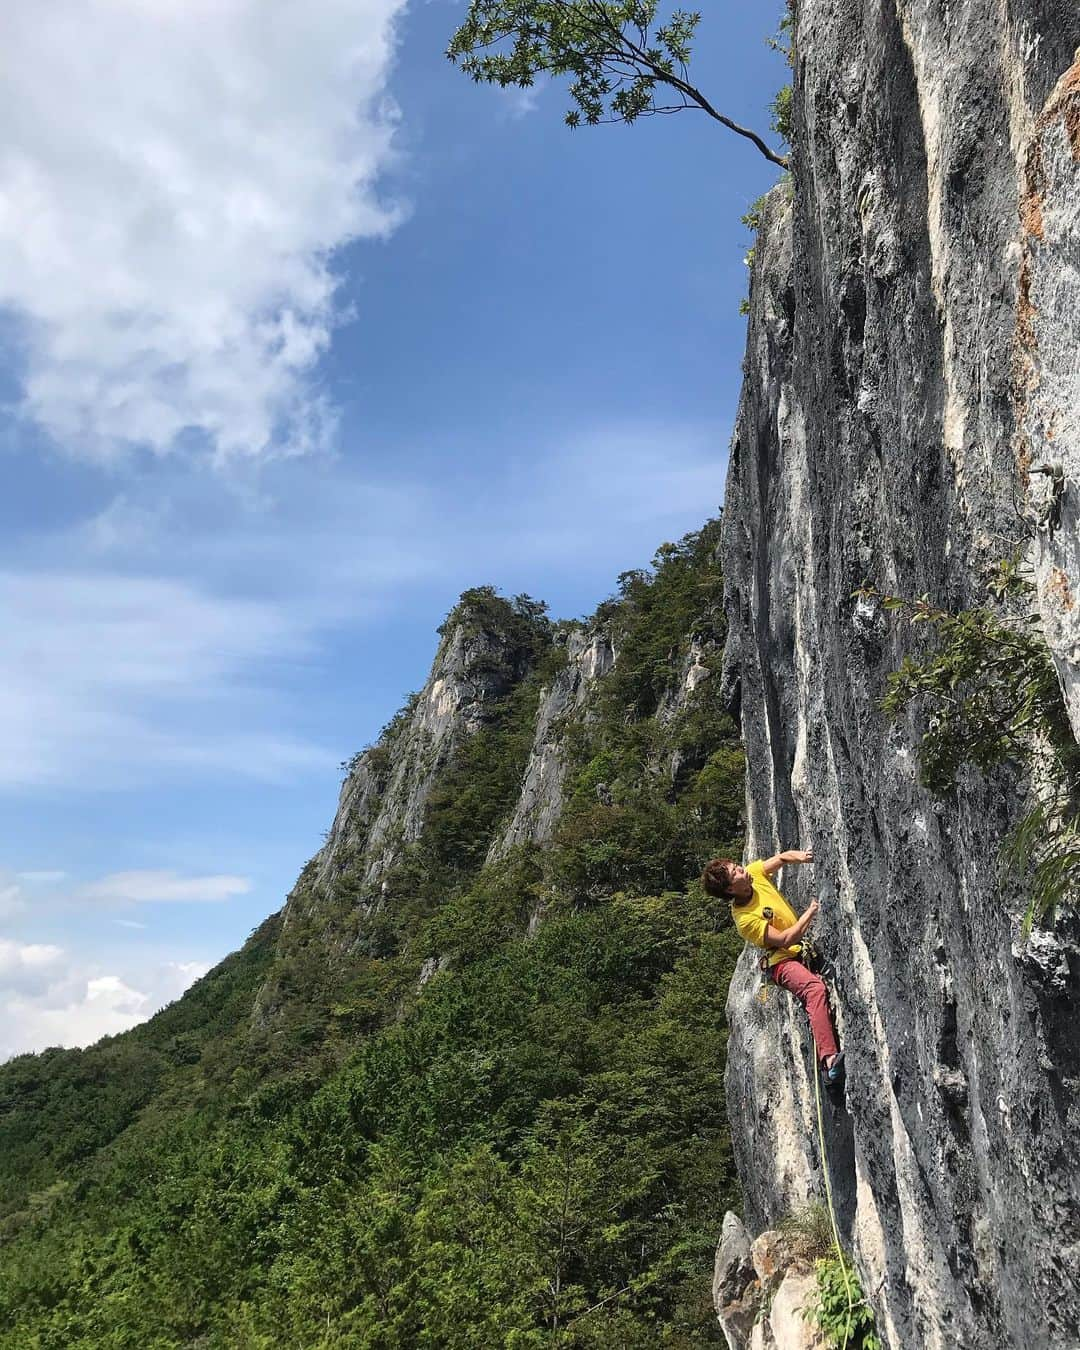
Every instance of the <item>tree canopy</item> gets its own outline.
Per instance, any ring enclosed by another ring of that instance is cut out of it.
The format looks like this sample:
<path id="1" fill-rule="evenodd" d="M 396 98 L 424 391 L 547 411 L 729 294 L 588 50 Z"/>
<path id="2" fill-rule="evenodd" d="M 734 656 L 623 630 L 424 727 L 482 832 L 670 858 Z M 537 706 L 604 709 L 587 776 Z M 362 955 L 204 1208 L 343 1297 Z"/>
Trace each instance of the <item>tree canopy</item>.
<path id="1" fill-rule="evenodd" d="M 758 134 L 720 113 L 687 76 L 692 44 L 701 13 L 675 10 L 665 22 L 657 23 L 658 0 L 472 0 L 465 20 L 454 34 L 446 54 L 477 82 L 527 89 L 545 75 L 569 77 L 572 106 L 565 119 L 570 128 L 607 122 L 632 122 L 643 116 L 668 114 L 696 108 L 750 142 L 771 162 L 786 168 L 787 158 L 771 149 Z"/>

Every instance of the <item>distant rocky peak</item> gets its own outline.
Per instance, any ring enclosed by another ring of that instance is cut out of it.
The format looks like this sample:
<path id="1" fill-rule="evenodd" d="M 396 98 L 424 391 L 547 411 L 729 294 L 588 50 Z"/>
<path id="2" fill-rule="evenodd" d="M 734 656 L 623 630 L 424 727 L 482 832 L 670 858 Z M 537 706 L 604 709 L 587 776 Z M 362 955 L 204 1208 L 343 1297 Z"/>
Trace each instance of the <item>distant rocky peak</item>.
<path id="1" fill-rule="evenodd" d="M 491 722 L 501 701 L 529 674 L 539 656 L 552 644 L 551 626 L 544 616 L 545 606 L 525 596 L 504 600 L 491 586 L 466 590 L 439 629 L 440 641 L 425 685 L 384 730 L 377 743 L 356 758 L 342 786 L 338 809 L 325 846 L 318 857 L 317 884 L 328 885 L 346 867 L 362 876 L 364 884 L 375 893 L 380 879 L 405 847 L 419 839 L 424 824 L 424 808 L 431 791 L 461 742 Z"/>
<path id="2" fill-rule="evenodd" d="M 548 843 L 553 836 L 563 808 L 565 782 L 569 764 L 565 741 L 568 722 L 581 713 L 594 686 L 613 668 L 615 657 L 610 635 L 603 629 L 573 629 L 565 639 L 567 663 L 542 694 L 536 717 L 536 728 L 517 803 L 506 829 L 491 844 L 489 862 L 504 856 L 514 847 L 528 843 Z"/>

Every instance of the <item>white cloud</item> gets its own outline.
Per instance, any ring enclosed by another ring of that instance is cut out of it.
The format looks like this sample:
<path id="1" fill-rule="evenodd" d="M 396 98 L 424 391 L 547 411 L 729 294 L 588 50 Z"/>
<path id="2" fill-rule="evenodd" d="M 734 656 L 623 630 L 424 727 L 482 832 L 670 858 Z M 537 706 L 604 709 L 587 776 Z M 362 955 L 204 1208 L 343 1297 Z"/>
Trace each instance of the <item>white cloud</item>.
<path id="1" fill-rule="evenodd" d="M 373 633 L 383 642 L 377 619 L 419 613 L 430 632 L 457 591 L 483 581 L 552 598 L 563 578 L 595 576 L 598 600 L 621 568 L 645 561 L 657 544 L 705 518 L 720 501 L 724 468 L 715 427 L 637 424 L 560 433 L 539 427 L 516 448 L 515 458 L 462 470 L 453 490 L 388 472 L 372 480 L 370 466 L 344 456 L 286 461 L 211 477 L 177 458 L 128 479 L 112 501 L 75 526 L 19 546 L 17 570 L 0 570 L 0 606 L 5 614 L 5 641 L 0 646 L 0 791 L 35 786 L 114 787 L 241 776 L 279 783 L 306 772 L 331 776 L 341 754 L 322 750 L 293 729 L 313 726 L 311 689 L 328 690 L 347 740 L 364 739 L 365 674 L 350 666 L 341 648 Z M 387 648 L 371 651 L 376 672 L 393 659 Z M 424 678 L 419 670 L 402 677 L 401 689 Z"/>
<path id="2" fill-rule="evenodd" d="M 542 78 L 533 85 L 525 87 L 509 87 L 496 90 L 501 97 L 502 106 L 507 116 L 512 120 L 516 121 L 535 112 L 547 82 Z"/>
<path id="3" fill-rule="evenodd" d="M 167 970 L 171 972 L 178 991 L 176 997 L 211 969 L 208 963 L 190 961 L 186 962 L 170 962 Z"/>
<path id="4" fill-rule="evenodd" d="M 35 944 L 23 945 L 0 938 L 0 972 L 6 976 L 17 970 L 36 971 L 49 964 L 62 954 L 62 949 L 44 944 Z"/>
<path id="5" fill-rule="evenodd" d="M 147 995 L 126 985 L 118 976 L 107 975 L 86 980 L 85 1001 L 87 1009 L 94 1011 L 100 1009 L 123 1016 L 134 1016 L 140 1019 L 145 1015 L 148 999 Z"/>
<path id="6" fill-rule="evenodd" d="M 55 977 L 59 960 L 64 955 L 61 948 L 46 944 L 24 944 L 0 938 L 0 986 L 23 992 L 30 992 L 46 988 Z"/>
<path id="7" fill-rule="evenodd" d="M 0 941 L 0 1061 L 20 1053 L 42 1050 L 50 1046 L 84 1046 L 137 1025 L 179 995 L 210 968 L 205 963 L 193 961 L 161 961 L 143 967 L 137 974 L 101 971 L 58 947 Z"/>
<path id="8" fill-rule="evenodd" d="M 277 661 L 301 658 L 310 648 L 302 617 L 290 619 L 274 605 L 215 597 L 183 581 L 74 570 L 69 573 L 0 573 L 0 610 L 5 614 L 5 640 L 0 649 L 0 789 L 92 780 L 98 786 L 126 785 L 163 770 L 232 772 L 268 779 L 330 763 L 332 756 L 278 729 L 268 698 L 250 685 L 250 676 Z"/>
<path id="9" fill-rule="evenodd" d="M 66 873 L 59 870 L 10 872 L 0 868 L 0 923 L 13 920 L 56 898 L 55 886 L 66 877 Z"/>
<path id="10" fill-rule="evenodd" d="M 0 920 L 7 920 L 25 911 L 26 906 L 21 887 L 16 883 L 0 884 Z"/>
<path id="11" fill-rule="evenodd" d="M 22 411 L 73 453 L 108 458 L 128 442 L 166 453 L 194 433 L 220 457 L 303 450 L 323 441 L 333 417 L 312 380 L 336 321 L 333 252 L 350 240 L 386 236 L 402 213 L 380 198 L 376 183 L 393 160 L 394 111 L 385 93 L 401 0 L 61 0 L 0 7 L 0 105 L 7 149 L 0 151 L 0 303 L 16 316 L 22 364 Z"/>
<path id="12" fill-rule="evenodd" d="M 182 877 L 171 871 L 142 870 L 115 873 L 81 888 L 78 894 L 80 898 L 95 901 L 138 903 L 171 902 L 222 902 L 251 891 L 251 881 L 245 877 L 229 875 L 214 875 Z"/>

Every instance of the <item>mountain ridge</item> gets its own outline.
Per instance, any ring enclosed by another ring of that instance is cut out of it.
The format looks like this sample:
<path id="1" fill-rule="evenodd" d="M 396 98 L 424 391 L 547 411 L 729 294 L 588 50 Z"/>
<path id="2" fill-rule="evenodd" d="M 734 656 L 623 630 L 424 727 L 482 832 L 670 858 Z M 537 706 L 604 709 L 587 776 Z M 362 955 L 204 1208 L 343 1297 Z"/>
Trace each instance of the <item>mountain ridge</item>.
<path id="1" fill-rule="evenodd" d="M 649 1344 L 660 1326 L 674 1345 L 722 1343 L 707 1295 L 717 1215 L 736 1198 L 721 1097 L 724 991 L 737 946 L 693 884 L 703 850 L 740 845 L 743 761 L 718 678 L 724 628 L 716 521 L 659 552 L 652 568 L 628 573 L 591 623 L 553 623 L 529 596 L 507 602 L 486 586 L 466 593 L 445 622 L 429 679 L 373 745 L 349 761 L 334 824 L 279 912 L 178 1001 L 139 1028 L 91 1049 L 19 1058 L 0 1069 L 0 1264 L 0 1344 L 219 1346 L 443 1344 Z M 575 1197 L 572 1232 L 554 1218 L 558 1195 Z"/>

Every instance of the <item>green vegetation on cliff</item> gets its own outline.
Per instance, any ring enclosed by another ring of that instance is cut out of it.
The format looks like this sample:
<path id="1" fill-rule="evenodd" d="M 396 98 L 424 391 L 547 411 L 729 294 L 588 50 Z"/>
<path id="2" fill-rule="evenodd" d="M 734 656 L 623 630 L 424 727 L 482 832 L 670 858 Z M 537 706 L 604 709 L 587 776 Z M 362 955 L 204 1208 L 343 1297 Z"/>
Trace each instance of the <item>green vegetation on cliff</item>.
<path id="1" fill-rule="evenodd" d="M 612 639 L 617 664 L 559 730 L 570 763 L 556 837 L 486 861 L 516 802 L 541 696 L 566 662 L 567 625 L 552 625 L 526 596 L 511 604 L 482 587 L 450 619 L 507 639 L 521 666 L 478 730 L 457 740 L 428 797 L 422 832 L 373 888 L 364 878 L 365 850 L 347 853 L 330 883 L 309 863 L 286 909 L 186 995 L 143 1027 L 89 1049 L 18 1058 L 0 1071 L 0 1345 L 15 1347 L 251 1347 L 696 1346 L 722 1342 L 708 1298 L 711 1257 L 721 1214 L 737 1198 L 723 1105 L 726 988 L 738 947 L 693 883 L 705 853 L 740 846 L 742 758 L 719 692 L 720 588 L 716 522 L 659 552 L 652 571 L 627 573 L 592 623 Z M 357 761 L 383 792 L 407 718 Z"/>
<path id="2" fill-rule="evenodd" d="M 939 796 L 952 792 L 969 765 L 986 774 L 1007 763 L 1027 772 L 1029 804 L 1006 843 L 1002 857 L 1026 892 L 1025 932 L 1035 923 L 1053 923 L 1057 910 L 1080 902 L 1080 749 L 1073 734 L 1056 669 L 1044 635 L 1030 609 L 1035 586 L 1022 573 L 1017 559 L 1000 561 L 986 590 L 998 605 L 951 611 L 932 605 L 927 595 L 915 599 L 879 594 L 872 586 L 859 589 L 856 598 L 880 604 L 933 636 L 917 655 L 908 655 L 888 677 L 882 708 L 894 721 L 915 705 L 930 716 L 917 744 L 921 782 Z"/>

